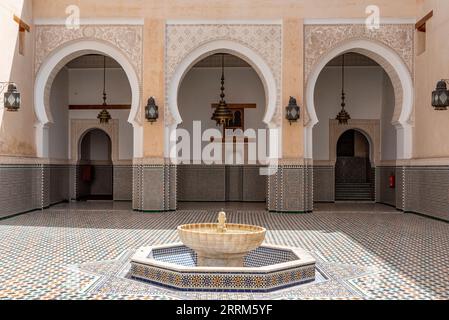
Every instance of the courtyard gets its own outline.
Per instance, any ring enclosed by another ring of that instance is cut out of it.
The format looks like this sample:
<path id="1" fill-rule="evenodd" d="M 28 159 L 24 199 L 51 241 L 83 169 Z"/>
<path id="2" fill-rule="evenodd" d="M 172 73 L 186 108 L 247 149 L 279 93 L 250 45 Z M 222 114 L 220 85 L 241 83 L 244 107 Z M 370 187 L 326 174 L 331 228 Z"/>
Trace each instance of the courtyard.
<path id="1" fill-rule="evenodd" d="M 173 300 L 172 305 L 206 303 L 240 300 L 238 307 L 250 303 L 267 311 L 270 301 L 293 300 L 295 311 L 300 310 L 298 300 L 445 300 L 449 300 L 449 46 L 449 11 L 449 0 L 276 0 L 231 0 L 227 1 L 151 0 L 0 0 L 0 37 L 5 46 L 0 53 L 0 300 L 154 300 Z"/>
<path id="2" fill-rule="evenodd" d="M 129 279 L 128 274 L 130 257 L 139 247 L 157 244 L 179 242 L 175 227 L 186 223 L 215 221 L 218 204 L 182 204 L 178 212 L 156 213 L 133 212 L 129 202 L 81 202 L 54 206 L 49 209 L 0 220 L 0 299 L 55 299 L 59 300 L 100 299 L 171 299 L 175 300 L 212 299 L 261 299 L 364 299 L 373 300 L 396 299 L 449 299 L 449 224 L 417 215 L 402 213 L 388 206 L 369 204 L 317 204 L 313 214 L 290 214 L 268 213 L 259 205 L 224 204 L 230 222 L 264 226 L 268 229 L 266 243 L 305 248 L 317 259 L 318 276 L 316 282 L 268 294 L 250 293 L 178 292 Z"/>

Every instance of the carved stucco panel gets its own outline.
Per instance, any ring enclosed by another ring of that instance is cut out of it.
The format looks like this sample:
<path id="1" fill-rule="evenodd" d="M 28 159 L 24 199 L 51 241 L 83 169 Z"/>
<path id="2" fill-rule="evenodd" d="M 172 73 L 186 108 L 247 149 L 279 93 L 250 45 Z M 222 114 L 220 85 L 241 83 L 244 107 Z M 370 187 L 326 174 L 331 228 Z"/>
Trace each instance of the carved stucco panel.
<path id="1" fill-rule="evenodd" d="M 190 52 L 203 45 L 209 42 L 219 40 L 227 40 L 237 42 L 257 52 L 265 61 L 270 68 L 277 83 L 277 97 L 278 105 L 272 122 L 276 125 L 280 126 L 282 119 L 281 99 L 282 81 L 282 28 L 280 24 L 266 24 L 262 25 L 240 24 L 206 24 L 190 25 L 174 24 L 166 26 L 166 64 L 165 68 L 166 78 L 166 88 L 168 88 L 172 77 L 177 67 Z M 174 120 L 168 109 L 168 97 L 166 97 L 167 101 L 165 111 L 167 124 L 173 124 Z"/>
<path id="2" fill-rule="evenodd" d="M 37 73 L 44 60 L 57 48 L 69 42 L 80 40 L 97 40 L 104 41 L 113 45 L 121 51 L 128 59 L 135 69 L 141 83 L 142 77 L 143 45 L 143 27 L 132 25 L 83 25 L 77 30 L 68 29 L 63 25 L 36 25 L 35 52 L 35 72 Z"/>
<path id="3" fill-rule="evenodd" d="M 370 40 L 378 42 L 392 49 L 402 58 L 409 69 L 410 73 L 413 74 L 414 66 L 414 26 L 410 24 L 394 24 L 390 25 L 383 25 L 377 30 L 368 30 L 365 25 L 307 25 L 304 27 L 305 65 L 305 79 L 307 79 L 316 63 L 328 52 L 335 48 L 343 42 L 351 40 Z"/>

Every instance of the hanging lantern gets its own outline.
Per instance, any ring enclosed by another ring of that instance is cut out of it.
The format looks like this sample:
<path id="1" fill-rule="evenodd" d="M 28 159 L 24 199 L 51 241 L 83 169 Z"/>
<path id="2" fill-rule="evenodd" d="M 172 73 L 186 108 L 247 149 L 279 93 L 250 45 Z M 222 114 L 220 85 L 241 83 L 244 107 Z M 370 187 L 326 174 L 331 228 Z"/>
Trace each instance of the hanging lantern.
<path id="1" fill-rule="evenodd" d="M 100 121 L 100 124 L 108 124 L 109 122 L 112 118 L 109 112 L 105 109 L 101 111 L 97 117 Z"/>
<path id="2" fill-rule="evenodd" d="M 351 117 L 345 108 L 346 106 L 345 98 L 346 100 L 345 85 L 345 54 L 343 54 L 342 59 L 342 90 L 341 99 L 342 101 L 341 106 L 342 110 L 339 113 L 336 118 L 339 122 L 339 124 L 343 125 L 347 125 L 349 120 L 351 119 Z"/>
<path id="3" fill-rule="evenodd" d="M 432 94 L 432 105 L 436 111 L 442 111 L 446 110 L 449 106 L 449 91 L 447 87 L 446 81 L 449 81 L 449 80 L 442 80 L 437 83 L 436 91 L 435 89 Z"/>
<path id="4" fill-rule="evenodd" d="M 104 67 L 103 70 L 103 105 L 104 109 L 101 111 L 97 117 L 100 121 L 100 124 L 108 124 L 109 122 L 112 118 L 110 114 L 107 109 L 107 102 L 106 83 L 106 56 L 103 56 Z"/>
<path id="5" fill-rule="evenodd" d="M 294 122 L 297 122 L 300 118 L 300 108 L 297 104 L 297 100 L 293 97 L 290 97 L 289 104 L 286 108 L 286 119 L 289 121 L 290 125 Z"/>
<path id="6" fill-rule="evenodd" d="M 225 86 L 224 64 L 224 53 L 222 56 L 222 69 L 221 88 L 220 101 L 217 108 L 215 110 L 211 119 L 217 122 L 217 126 L 224 125 L 222 126 L 227 126 L 229 123 L 233 118 L 233 114 L 231 110 L 227 107 L 227 104 L 225 100 L 225 89 L 224 84 Z"/>
<path id="7" fill-rule="evenodd" d="M 4 83 L 4 85 L 8 84 L 8 88 L 7 90 L 4 94 L 4 107 L 7 111 L 14 112 L 18 111 L 20 107 L 21 103 L 21 96 L 17 89 L 16 85 L 13 83 Z"/>
<path id="8" fill-rule="evenodd" d="M 145 109 L 145 116 L 148 122 L 149 122 L 152 124 L 157 121 L 157 120 L 159 117 L 158 107 L 155 102 L 155 100 L 152 96 L 148 101 L 148 103 Z"/>

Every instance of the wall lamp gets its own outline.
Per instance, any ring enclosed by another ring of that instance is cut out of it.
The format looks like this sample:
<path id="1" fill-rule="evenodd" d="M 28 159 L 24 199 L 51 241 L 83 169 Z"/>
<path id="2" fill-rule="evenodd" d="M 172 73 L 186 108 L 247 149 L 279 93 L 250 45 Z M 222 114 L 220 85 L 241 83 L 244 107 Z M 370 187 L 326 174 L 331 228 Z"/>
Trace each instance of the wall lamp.
<path id="1" fill-rule="evenodd" d="M 300 108 L 297 104 L 297 100 L 293 97 L 290 97 L 289 104 L 286 108 L 286 119 L 290 122 L 290 126 L 293 122 L 297 122 L 300 118 Z"/>
<path id="2" fill-rule="evenodd" d="M 152 124 L 157 121 L 159 117 L 158 106 L 157 106 L 154 98 L 152 97 L 151 96 L 149 100 L 148 98 L 148 103 L 146 107 L 145 108 L 145 117 L 149 123 L 150 122 Z"/>
<path id="3" fill-rule="evenodd" d="M 449 106 L 449 91 L 447 88 L 447 84 L 449 83 L 449 79 L 441 79 L 437 84 L 436 89 L 432 94 L 432 105 L 436 111 L 442 111 L 446 110 Z"/>
<path id="4" fill-rule="evenodd" d="M 20 107 L 21 103 L 21 96 L 19 92 L 17 91 L 17 87 L 15 83 L 9 82 L 0 82 L 0 95 L 7 87 L 7 91 L 4 94 L 4 102 L 3 100 L 4 107 L 7 111 L 14 112 L 18 111 Z"/>

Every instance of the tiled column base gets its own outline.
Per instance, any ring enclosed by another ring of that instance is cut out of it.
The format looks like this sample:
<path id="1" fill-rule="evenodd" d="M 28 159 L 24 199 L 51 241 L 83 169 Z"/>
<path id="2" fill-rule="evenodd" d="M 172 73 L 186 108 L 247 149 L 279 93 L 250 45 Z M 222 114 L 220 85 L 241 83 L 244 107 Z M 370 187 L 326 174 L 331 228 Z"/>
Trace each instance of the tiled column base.
<path id="1" fill-rule="evenodd" d="M 311 166 L 303 165 L 280 165 L 276 173 L 268 177 L 268 210 L 274 212 L 297 213 L 307 213 L 313 211 L 313 171 Z"/>
<path id="2" fill-rule="evenodd" d="M 149 165 L 135 164 L 133 167 L 133 209 L 138 211 L 149 212 L 155 212 L 172 211 L 176 210 L 176 187 L 177 167 L 173 165 Z"/>

